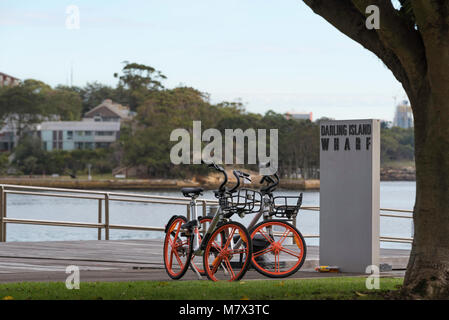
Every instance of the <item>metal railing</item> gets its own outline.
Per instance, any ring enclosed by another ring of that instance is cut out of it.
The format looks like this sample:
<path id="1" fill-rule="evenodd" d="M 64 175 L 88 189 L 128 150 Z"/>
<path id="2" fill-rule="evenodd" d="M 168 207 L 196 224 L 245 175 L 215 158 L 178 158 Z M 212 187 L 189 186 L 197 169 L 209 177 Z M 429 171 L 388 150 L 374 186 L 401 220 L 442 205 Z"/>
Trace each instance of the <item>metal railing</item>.
<path id="1" fill-rule="evenodd" d="M 381 212 L 392 212 L 405 213 L 409 213 L 413 214 L 413 210 L 396 209 L 380 208 L 380 217 L 384 217 L 408 219 L 413 219 L 413 215 L 387 214 Z M 412 243 L 413 239 L 413 238 L 396 237 L 388 236 L 380 236 L 380 241 L 383 242 L 409 243 Z M 320 211 L 320 207 L 315 207 L 312 206 L 308 207 L 301 207 L 300 211 L 301 210 L 312 211 Z M 302 235 L 306 238 L 319 238 L 320 236 L 316 234 L 312 235 Z"/>
<path id="2" fill-rule="evenodd" d="M 110 202 L 117 202 L 146 203 L 176 205 L 185 206 L 187 219 L 190 219 L 190 199 L 183 197 L 174 197 L 128 193 L 58 188 L 40 187 L 13 185 L 4 184 L 0 186 L 0 242 L 5 242 L 7 233 L 6 224 L 21 224 L 70 227 L 89 228 L 93 228 L 98 230 L 98 240 L 102 240 L 102 230 L 104 230 L 104 239 L 109 241 L 110 230 L 164 231 L 164 227 L 152 226 L 126 225 L 114 224 L 110 224 Z M 97 219 L 97 223 L 29 219 L 9 218 L 7 215 L 7 194 L 68 198 L 92 200 L 98 201 Z M 212 205 L 217 206 L 219 201 L 211 199 L 197 199 L 198 206 L 202 208 L 202 215 L 207 216 L 207 207 Z M 381 236 L 379 241 L 389 242 L 411 243 L 413 239 L 397 237 Z M 403 218 L 412 219 L 411 215 L 385 214 L 380 213 L 381 217 Z M 381 212 L 413 213 L 411 210 L 391 209 L 380 208 Z M 313 207 L 301 207 L 301 211 L 312 211 L 319 212 L 321 207 Z M 303 238 L 319 238 L 319 234 L 305 234 Z M 296 219 L 292 222 L 296 225 Z"/>
<path id="3" fill-rule="evenodd" d="M 178 205 L 186 207 L 186 215 L 189 220 L 190 216 L 190 199 L 182 197 L 173 197 L 127 193 L 71 189 L 40 187 L 23 186 L 17 185 L 0 185 L 0 241 L 5 243 L 7 233 L 6 224 L 22 224 L 69 227 L 92 228 L 98 229 L 98 240 L 102 240 L 102 230 L 104 230 L 104 239 L 109 241 L 110 229 L 125 230 L 156 231 L 164 231 L 164 227 L 152 226 L 124 225 L 110 223 L 110 202 L 117 202 L 147 203 L 160 204 Z M 93 200 L 98 201 L 97 223 L 92 223 L 67 221 L 44 220 L 9 218 L 7 215 L 7 197 L 10 194 L 49 197 L 54 197 L 78 199 Z M 217 205 L 219 201 L 207 199 L 197 199 L 198 206 L 202 207 L 203 216 L 207 214 L 207 205 Z"/>

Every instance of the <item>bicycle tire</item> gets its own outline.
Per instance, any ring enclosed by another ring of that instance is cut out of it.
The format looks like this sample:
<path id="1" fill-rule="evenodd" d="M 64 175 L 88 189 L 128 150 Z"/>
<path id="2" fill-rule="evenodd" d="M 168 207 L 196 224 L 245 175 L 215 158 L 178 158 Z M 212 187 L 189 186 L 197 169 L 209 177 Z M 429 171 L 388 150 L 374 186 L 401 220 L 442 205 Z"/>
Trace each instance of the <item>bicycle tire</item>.
<path id="1" fill-rule="evenodd" d="M 244 276 L 250 266 L 252 253 L 252 245 L 250 236 L 248 231 L 241 223 L 230 221 L 218 225 L 216 229 L 207 241 L 203 257 L 203 266 L 207 276 L 210 280 L 217 281 L 223 280 L 218 278 L 218 268 L 222 267 L 225 280 L 232 281 L 238 281 Z M 243 249 L 239 248 L 233 250 L 234 240 L 237 233 L 242 241 Z M 234 256 L 240 258 L 243 256 L 245 257 L 244 261 L 231 261 Z M 222 235 L 223 232 L 226 238 L 219 240 L 217 237 Z M 225 243 L 219 243 L 221 242 L 225 241 Z"/>
<path id="2" fill-rule="evenodd" d="M 187 219 L 183 216 L 177 216 L 171 218 L 166 228 L 166 233 L 164 241 L 163 253 L 165 269 L 170 278 L 177 280 L 183 277 L 189 267 L 192 254 L 191 248 L 192 236 L 190 235 L 184 235 L 180 230 L 181 225 L 187 222 Z M 173 268 L 174 257 L 179 266 L 179 271 Z M 185 262 L 182 262 L 179 252 L 185 257 Z M 169 242 L 175 242 L 176 248 L 173 248 L 173 245 Z M 172 250 L 168 250 L 170 246 Z"/>
<path id="3" fill-rule="evenodd" d="M 251 229 L 250 233 L 253 244 L 256 236 L 261 235 L 265 238 L 268 244 L 265 248 L 255 252 L 254 247 L 251 259 L 251 265 L 256 271 L 265 276 L 272 278 L 284 278 L 290 276 L 298 271 L 305 262 L 307 250 L 306 244 L 304 238 L 297 228 L 288 222 L 281 220 L 269 220 L 267 221 L 262 221 Z M 281 235 L 280 239 L 276 240 L 276 237 L 269 236 L 268 232 L 262 231 L 267 227 L 273 227 L 275 226 L 282 227 L 286 230 Z M 292 249 L 288 249 L 283 245 L 285 240 L 292 232 L 293 236 L 294 244 L 292 244 Z M 274 272 L 272 269 L 273 265 L 272 261 L 257 259 L 267 254 L 271 254 L 274 255 Z M 297 257 L 293 261 L 286 259 L 281 263 L 281 252 L 287 254 L 287 255 Z M 292 250 L 296 246 L 300 251 L 299 253 Z M 286 265 L 286 270 L 281 270 L 282 265 Z M 291 264 L 292 266 L 288 268 Z"/>

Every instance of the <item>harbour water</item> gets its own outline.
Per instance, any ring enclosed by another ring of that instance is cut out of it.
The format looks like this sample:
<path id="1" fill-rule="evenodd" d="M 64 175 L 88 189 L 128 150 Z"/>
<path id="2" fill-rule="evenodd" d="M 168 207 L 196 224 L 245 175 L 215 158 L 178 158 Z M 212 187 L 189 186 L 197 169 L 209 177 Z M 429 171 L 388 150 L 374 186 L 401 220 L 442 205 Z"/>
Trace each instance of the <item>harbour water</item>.
<path id="1" fill-rule="evenodd" d="M 13 218 L 66 221 L 87 222 L 97 223 L 98 202 L 90 200 L 57 198 L 10 194 L 8 198 L 7 216 Z M 114 202 L 110 203 L 110 224 L 119 224 L 163 227 L 169 218 L 175 214 L 186 214 L 185 206 L 172 205 Z M 7 241 L 41 241 L 74 240 L 97 240 L 97 229 L 11 224 L 7 225 Z M 381 182 L 381 208 L 413 210 L 415 198 L 415 182 Z M 411 237 L 412 227 L 412 219 L 381 217 L 381 236 Z M 319 213 L 314 211 L 300 211 L 297 221 L 297 227 L 304 234 L 319 234 Z M 110 239 L 154 239 L 163 237 L 163 232 L 130 231 L 124 230 L 110 230 Z M 303 206 L 319 206 L 319 191 L 304 191 Z M 182 195 L 177 191 L 155 191 L 150 192 L 140 191 L 140 193 L 179 197 Z M 410 249 L 410 244 L 382 242 L 380 247 Z M 300 191 L 284 190 L 278 190 L 275 195 L 298 195 Z M 319 239 L 309 238 L 306 244 L 315 245 L 319 244 Z M 242 220 L 245 225 L 253 218 L 249 215 Z M 213 193 L 209 190 L 203 197 L 213 198 Z M 136 191 L 119 191 L 124 192 L 136 193 Z"/>

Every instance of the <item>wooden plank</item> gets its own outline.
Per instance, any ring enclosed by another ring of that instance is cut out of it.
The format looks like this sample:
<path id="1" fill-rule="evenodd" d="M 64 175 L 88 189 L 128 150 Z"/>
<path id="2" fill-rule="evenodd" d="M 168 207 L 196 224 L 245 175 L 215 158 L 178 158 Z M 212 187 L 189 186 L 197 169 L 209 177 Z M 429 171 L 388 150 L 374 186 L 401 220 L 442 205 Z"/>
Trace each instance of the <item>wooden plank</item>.
<path id="1" fill-rule="evenodd" d="M 65 241 L 43 242 L 12 242 L 0 243 L 0 273 L 35 272 L 44 271 L 48 269 L 60 271 L 71 263 L 86 269 L 95 270 L 95 266 L 102 270 L 142 268 L 163 269 L 163 257 L 162 252 L 163 240 L 112 240 L 106 241 L 88 240 L 86 241 Z M 391 249 L 381 249 L 381 263 L 389 263 L 395 266 L 405 266 L 409 256 L 409 250 Z M 307 262 L 304 267 L 311 268 L 319 263 L 319 246 L 307 246 Z"/>

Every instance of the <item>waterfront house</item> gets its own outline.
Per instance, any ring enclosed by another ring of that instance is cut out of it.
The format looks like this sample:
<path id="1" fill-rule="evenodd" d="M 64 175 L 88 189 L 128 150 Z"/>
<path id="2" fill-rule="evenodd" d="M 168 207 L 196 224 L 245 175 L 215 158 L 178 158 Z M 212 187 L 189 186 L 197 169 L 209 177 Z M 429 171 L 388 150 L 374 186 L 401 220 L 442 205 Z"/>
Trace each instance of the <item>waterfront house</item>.
<path id="1" fill-rule="evenodd" d="M 89 111 L 84 115 L 84 119 L 93 120 L 97 122 L 119 122 L 124 121 L 131 120 L 135 114 L 127 107 L 117 103 L 115 103 L 110 99 L 105 99 L 102 103 Z"/>
<path id="2" fill-rule="evenodd" d="M 77 149 L 86 149 L 107 148 L 118 139 L 120 130 L 120 122 L 110 121 L 102 122 L 98 122 L 91 120 L 85 120 L 83 121 L 53 121 L 43 122 L 37 126 L 37 130 L 42 141 L 44 150 L 48 151 L 57 150 L 65 150 L 69 151 Z"/>
<path id="3" fill-rule="evenodd" d="M 19 84 L 20 83 L 20 79 L 14 77 L 4 73 L 0 72 L 0 87 L 6 86 L 10 87 L 11 86 L 15 86 Z"/>

